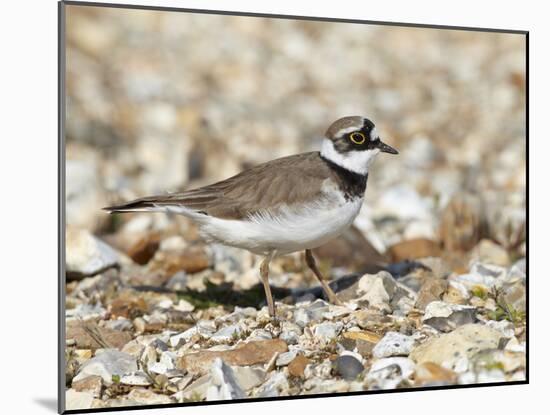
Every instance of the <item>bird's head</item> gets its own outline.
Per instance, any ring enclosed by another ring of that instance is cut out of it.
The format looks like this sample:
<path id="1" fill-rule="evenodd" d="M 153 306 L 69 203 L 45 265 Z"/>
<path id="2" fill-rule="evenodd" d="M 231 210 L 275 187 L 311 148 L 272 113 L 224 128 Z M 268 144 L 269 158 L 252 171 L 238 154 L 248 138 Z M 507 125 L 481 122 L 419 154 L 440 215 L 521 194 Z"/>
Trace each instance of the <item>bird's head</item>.
<path id="1" fill-rule="evenodd" d="M 367 174 L 369 166 L 380 152 L 392 154 L 398 154 L 397 150 L 381 141 L 377 131 L 373 122 L 366 118 L 359 116 L 348 116 L 339 119 L 331 124 L 326 133 L 322 144 L 321 155 L 330 161 L 348 170 L 362 175 Z"/>

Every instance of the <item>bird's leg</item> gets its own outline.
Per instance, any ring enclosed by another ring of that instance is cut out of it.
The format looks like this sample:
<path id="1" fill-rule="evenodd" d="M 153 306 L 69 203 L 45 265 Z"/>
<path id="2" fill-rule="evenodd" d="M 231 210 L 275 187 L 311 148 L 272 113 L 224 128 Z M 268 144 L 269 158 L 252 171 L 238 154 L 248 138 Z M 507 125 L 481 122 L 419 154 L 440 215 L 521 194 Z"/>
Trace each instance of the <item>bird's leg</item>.
<path id="1" fill-rule="evenodd" d="M 310 249 L 305 249 L 305 256 L 306 262 L 308 266 L 313 272 L 316 277 L 319 281 L 329 301 L 334 304 L 340 305 L 341 301 L 339 300 L 334 292 L 329 285 L 325 280 L 323 276 L 317 267 L 315 259 Z"/>
<path id="2" fill-rule="evenodd" d="M 274 256 L 275 252 L 273 251 L 265 257 L 260 266 L 260 272 L 261 280 L 263 284 L 265 292 L 267 302 L 270 316 L 275 318 L 275 307 L 268 279 L 269 275 L 269 264 Z"/>

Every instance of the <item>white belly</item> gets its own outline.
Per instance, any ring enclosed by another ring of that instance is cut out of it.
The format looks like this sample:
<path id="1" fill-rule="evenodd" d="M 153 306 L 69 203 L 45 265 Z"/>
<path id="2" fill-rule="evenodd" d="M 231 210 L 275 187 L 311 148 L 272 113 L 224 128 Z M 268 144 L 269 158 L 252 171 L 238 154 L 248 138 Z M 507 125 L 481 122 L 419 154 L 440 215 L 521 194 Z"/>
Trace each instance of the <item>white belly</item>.
<path id="1" fill-rule="evenodd" d="M 346 228 L 350 226 L 359 212 L 363 202 L 363 198 L 357 198 L 352 201 L 347 201 L 339 195 L 332 200 L 326 200 L 296 209 L 286 208 L 281 210 L 277 216 L 266 213 L 256 214 L 247 221 L 229 220 L 210 217 L 202 222 L 201 231 L 204 236 L 228 245 L 246 249 L 257 254 L 266 254 L 272 251 L 276 251 L 278 256 L 302 250 L 314 248 L 322 245 L 331 239 L 341 234 Z"/>

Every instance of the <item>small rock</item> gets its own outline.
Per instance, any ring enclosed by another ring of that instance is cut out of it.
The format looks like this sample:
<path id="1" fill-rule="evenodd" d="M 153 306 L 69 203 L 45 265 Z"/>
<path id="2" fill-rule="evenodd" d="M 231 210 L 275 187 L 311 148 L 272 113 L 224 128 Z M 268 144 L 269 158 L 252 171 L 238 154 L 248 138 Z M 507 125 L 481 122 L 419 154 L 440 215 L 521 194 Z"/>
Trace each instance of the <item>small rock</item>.
<path id="1" fill-rule="evenodd" d="M 386 263 L 387 259 L 385 255 L 380 254 L 376 248 L 370 242 L 359 229 L 352 225 L 338 237 L 332 239 L 320 247 L 313 250 L 315 256 L 319 262 L 329 262 L 333 268 L 358 269 L 373 271 L 376 272 L 382 268 L 376 264 Z"/>
<path id="2" fill-rule="evenodd" d="M 132 356 L 114 349 L 106 349 L 88 361 L 81 366 L 77 374 L 73 380 L 76 381 L 83 379 L 89 376 L 96 375 L 101 377 L 106 385 L 111 385 L 113 382 L 113 374 L 120 377 L 137 371 L 136 359 Z"/>
<path id="3" fill-rule="evenodd" d="M 285 352 L 288 350 L 286 343 L 278 338 L 272 340 L 252 341 L 239 345 L 234 349 L 222 351 L 205 350 L 198 352 L 185 355 L 180 358 L 177 364 L 178 368 L 187 370 L 191 373 L 203 373 L 209 369 L 214 359 L 221 358 L 227 365 L 248 366 L 260 363 L 266 363 L 271 360 L 274 354 Z"/>
<path id="4" fill-rule="evenodd" d="M 437 257 L 441 255 L 441 250 L 439 246 L 435 241 L 425 238 L 417 238 L 409 240 L 396 243 L 389 248 L 389 252 L 393 262 L 400 262 L 406 260 L 411 260 L 429 257 Z"/>
<path id="5" fill-rule="evenodd" d="M 272 372 L 270 378 L 259 389 L 257 393 L 257 397 L 275 397 L 283 395 L 288 395 L 288 391 L 289 387 L 288 380 L 283 372 Z"/>
<path id="6" fill-rule="evenodd" d="M 463 193 L 457 193 L 451 199 L 441 214 L 439 234 L 446 251 L 454 251 L 463 252 L 468 251 L 476 245 L 486 231 L 486 225 L 481 201 L 479 197 L 474 195 Z"/>
<path id="7" fill-rule="evenodd" d="M 298 308 L 294 313 L 294 320 L 297 325 L 303 328 L 308 325 L 311 320 L 310 316 L 306 310 L 302 308 Z"/>
<path id="8" fill-rule="evenodd" d="M 386 271 L 381 271 L 376 274 L 366 274 L 362 276 L 358 283 L 358 293 L 363 295 L 360 299 L 368 300 L 369 306 L 381 310 L 392 312 L 389 304 L 397 289 L 397 284 L 391 275 Z"/>
<path id="9" fill-rule="evenodd" d="M 209 374 L 200 377 L 182 390 L 173 395 L 176 400 L 181 403 L 185 401 L 194 400 L 205 400 L 207 391 L 211 383 L 211 378 Z"/>
<path id="10" fill-rule="evenodd" d="M 230 342 L 240 338 L 244 331 L 242 324 L 236 324 L 228 326 L 222 328 L 212 335 L 210 338 L 213 342 L 221 343 L 226 342 Z"/>
<path id="11" fill-rule="evenodd" d="M 160 238 L 158 234 L 148 234 L 137 240 L 129 249 L 127 253 L 130 258 L 135 262 L 140 265 L 144 265 L 148 263 L 150 259 L 154 256 L 159 247 L 160 242 Z"/>
<path id="12" fill-rule="evenodd" d="M 466 324 L 470 324 L 476 322 L 476 308 L 471 306 L 451 304 L 441 301 L 432 301 L 426 308 L 422 321 L 426 324 L 440 331 L 447 332 L 454 330 L 457 327 Z"/>
<path id="13" fill-rule="evenodd" d="M 345 339 L 353 340 L 355 342 L 354 347 L 361 356 L 370 356 L 375 345 L 381 340 L 382 336 L 379 335 L 373 332 L 365 331 L 350 331 L 350 332 L 343 333 L 344 340 Z"/>
<path id="14" fill-rule="evenodd" d="M 91 408 L 94 400 L 94 395 L 89 392 L 80 392 L 73 389 L 68 389 L 65 393 L 65 410 L 78 410 L 87 409 Z"/>
<path id="15" fill-rule="evenodd" d="M 105 322 L 105 328 L 118 331 L 128 331 L 132 330 L 133 326 L 132 322 L 130 320 L 122 318 L 119 318 L 115 320 L 109 320 Z"/>
<path id="16" fill-rule="evenodd" d="M 66 334 L 66 338 L 74 340 L 78 348 L 95 350 L 99 348 L 104 348 L 106 344 L 110 347 L 120 349 L 132 339 L 131 334 L 125 331 L 121 331 L 92 325 L 91 330 L 98 335 L 94 336 L 82 325 L 87 323 L 77 322 L 73 323 L 71 322 L 67 325 Z M 99 343 L 97 337 L 101 338 L 104 343 Z"/>
<path id="17" fill-rule="evenodd" d="M 372 352 L 373 356 L 380 359 L 381 358 L 393 356 L 408 356 L 414 345 L 414 340 L 411 336 L 407 336 L 397 332 L 387 332 L 381 340 L 377 343 Z"/>
<path id="18" fill-rule="evenodd" d="M 504 248 L 492 241 L 488 239 L 482 239 L 478 244 L 472 251 L 471 254 L 472 259 L 479 262 L 502 266 L 507 266 L 510 264 L 510 260 L 509 256 L 507 252 Z"/>
<path id="19" fill-rule="evenodd" d="M 68 280 L 76 280 L 95 275 L 112 267 L 116 266 L 119 262 L 120 254 L 104 242 L 99 239 L 86 230 L 68 227 L 66 233 L 66 268 Z"/>
<path id="20" fill-rule="evenodd" d="M 391 357 L 377 360 L 373 363 L 368 373 L 366 378 L 369 384 L 369 388 L 373 387 L 380 389 L 394 389 L 403 383 L 408 382 L 411 376 L 413 375 L 415 366 L 413 361 L 404 357 Z"/>
<path id="21" fill-rule="evenodd" d="M 457 378 L 456 373 L 437 364 L 432 362 L 424 362 L 416 366 L 415 373 L 415 384 L 418 386 L 431 386 L 446 385 L 455 383 Z"/>
<path id="22" fill-rule="evenodd" d="M 258 386 L 264 382 L 266 376 L 266 372 L 260 368 L 256 368 L 248 366 L 231 366 L 236 379 L 242 390 L 247 391 L 253 388 Z"/>
<path id="23" fill-rule="evenodd" d="M 335 366 L 336 372 L 346 380 L 353 380 L 357 378 L 357 376 L 363 372 L 364 368 L 361 362 L 354 357 L 349 355 L 343 355 L 336 358 Z"/>
<path id="24" fill-rule="evenodd" d="M 129 291 L 125 291 L 112 301 L 109 308 L 112 316 L 115 318 L 120 317 L 128 319 L 133 319 L 143 315 L 148 311 L 148 307 L 145 301 L 137 292 Z"/>
<path id="25" fill-rule="evenodd" d="M 417 300 L 415 304 L 415 307 L 420 310 L 424 310 L 429 303 L 440 300 L 447 289 L 448 288 L 448 284 L 446 280 L 438 278 L 428 278 L 423 284 L 419 290 Z"/>
<path id="26" fill-rule="evenodd" d="M 411 352 L 410 356 L 416 363 L 432 362 L 440 365 L 448 369 L 455 369 L 455 365 L 462 359 L 468 359 L 478 352 L 483 350 L 497 348 L 501 337 L 501 333 L 494 329 L 484 325 L 478 324 L 466 324 L 449 333 L 428 340 L 424 343 L 418 346 Z"/>
<path id="27" fill-rule="evenodd" d="M 287 351 L 289 352 L 285 352 L 278 355 L 277 358 L 276 363 L 275 361 L 276 366 L 286 366 L 296 357 L 297 353 L 296 351 Z"/>
<path id="28" fill-rule="evenodd" d="M 205 249 L 200 246 L 188 246 L 183 251 L 175 250 L 167 250 L 159 249 L 156 253 L 153 258 L 148 264 L 148 268 L 151 272 L 155 272 L 159 271 L 171 277 L 178 272 L 183 271 L 189 274 L 197 273 L 207 269 L 210 265 L 210 259 Z"/>
<path id="29" fill-rule="evenodd" d="M 248 338 L 249 341 L 254 340 L 269 340 L 273 338 L 272 334 L 268 330 L 262 329 L 254 329 L 250 334 Z M 281 337 L 281 339 L 288 343 L 285 339 Z"/>
<path id="30" fill-rule="evenodd" d="M 241 399 L 246 396 L 244 392 L 239 385 L 231 368 L 224 363 L 219 357 L 213 360 L 210 371 L 211 379 L 211 383 L 206 392 L 206 401 L 219 400 Z"/>
<path id="31" fill-rule="evenodd" d="M 92 305 L 83 303 L 74 308 L 66 310 L 67 321 L 82 320 L 87 320 L 104 318 L 107 314 L 107 310 L 100 305 L 102 304 L 96 304 Z"/>
<path id="32" fill-rule="evenodd" d="M 304 376 L 304 371 L 306 367 L 310 362 L 308 358 L 307 358 L 301 354 L 299 354 L 292 360 L 288 366 L 288 370 L 290 375 L 295 377 L 299 377 L 303 378 Z"/>
<path id="33" fill-rule="evenodd" d="M 334 322 L 336 323 L 328 322 L 317 324 L 314 328 L 314 333 L 315 337 L 323 341 L 327 342 L 331 340 L 336 338 L 342 329 L 344 325 L 340 322 Z"/>
<path id="34" fill-rule="evenodd" d="M 151 380 L 150 379 L 144 372 L 138 372 L 140 371 L 136 372 L 137 373 L 122 376 L 120 379 L 120 383 L 123 384 L 133 386 L 148 386 L 152 384 Z"/>
<path id="35" fill-rule="evenodd" d="M 148 389 L 140 388 L 135 388 L 130 391 L 131 392 L 127 395 L 128 399 L 138 403 L 142 405 L 159 405 L 173 403 L 172 399 L 165 395 L 156 393 Z"/>
<path id="36" fill-rule="evenodd" d="M 75 382 L 73 378 L 72 387 L 76 392 L 87 392 L 92 394 L 96 398 L 100 398 L 103 384 L 101 376 L 90 376 L 83 379 L 76 381 Z"/>
<path id="37" fill-rule="evenodd" d="M 199 320 L 196 325 L 183 332 L 173 336 L 169 340 L 171 347 L 177 347 L 181 341 L 188 342 L 194 335 L 199 334 L 203 339 L 208 339 L 214 334 L 216 330 L 216 326 L 213 321 L 205 320 Z"/>

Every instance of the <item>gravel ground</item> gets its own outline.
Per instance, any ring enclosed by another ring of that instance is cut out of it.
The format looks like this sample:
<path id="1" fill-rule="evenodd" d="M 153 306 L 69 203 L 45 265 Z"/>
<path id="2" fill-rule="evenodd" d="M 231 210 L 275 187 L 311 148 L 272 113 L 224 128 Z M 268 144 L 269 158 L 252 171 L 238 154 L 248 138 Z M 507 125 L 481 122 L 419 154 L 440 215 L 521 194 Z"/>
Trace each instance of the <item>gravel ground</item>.
<path id="1" fill-rule="evenodd" d="M 68 6 L 66 181 L 67 250 L 66 273 L 66 409 L 89 408 L 450 385 L 524 380 L 526 375 L 526 176 L 524 38 L 517 35 L 209 16 Z M 190 188 L 223 179 L 247 167 L 280 156 L 316 149 L 328 124 L 341 116 L 359 114 L 373 119 L 384 140 L 401 151 L 399 157 L 380 157 L 370 175 L 365 203 L 352 228 L 341 237 L 314 251 L 343 305 L 329 305 L 299 253 L 274 260 L 270 277 L 278 309 L 278 319 L 270 320 L 258 274 L 260 258 L 244 251 L 202 242 L 194 225 L 183 217 L 156 214 L 106 215 L 100 207 L 139 196 Z"/>

